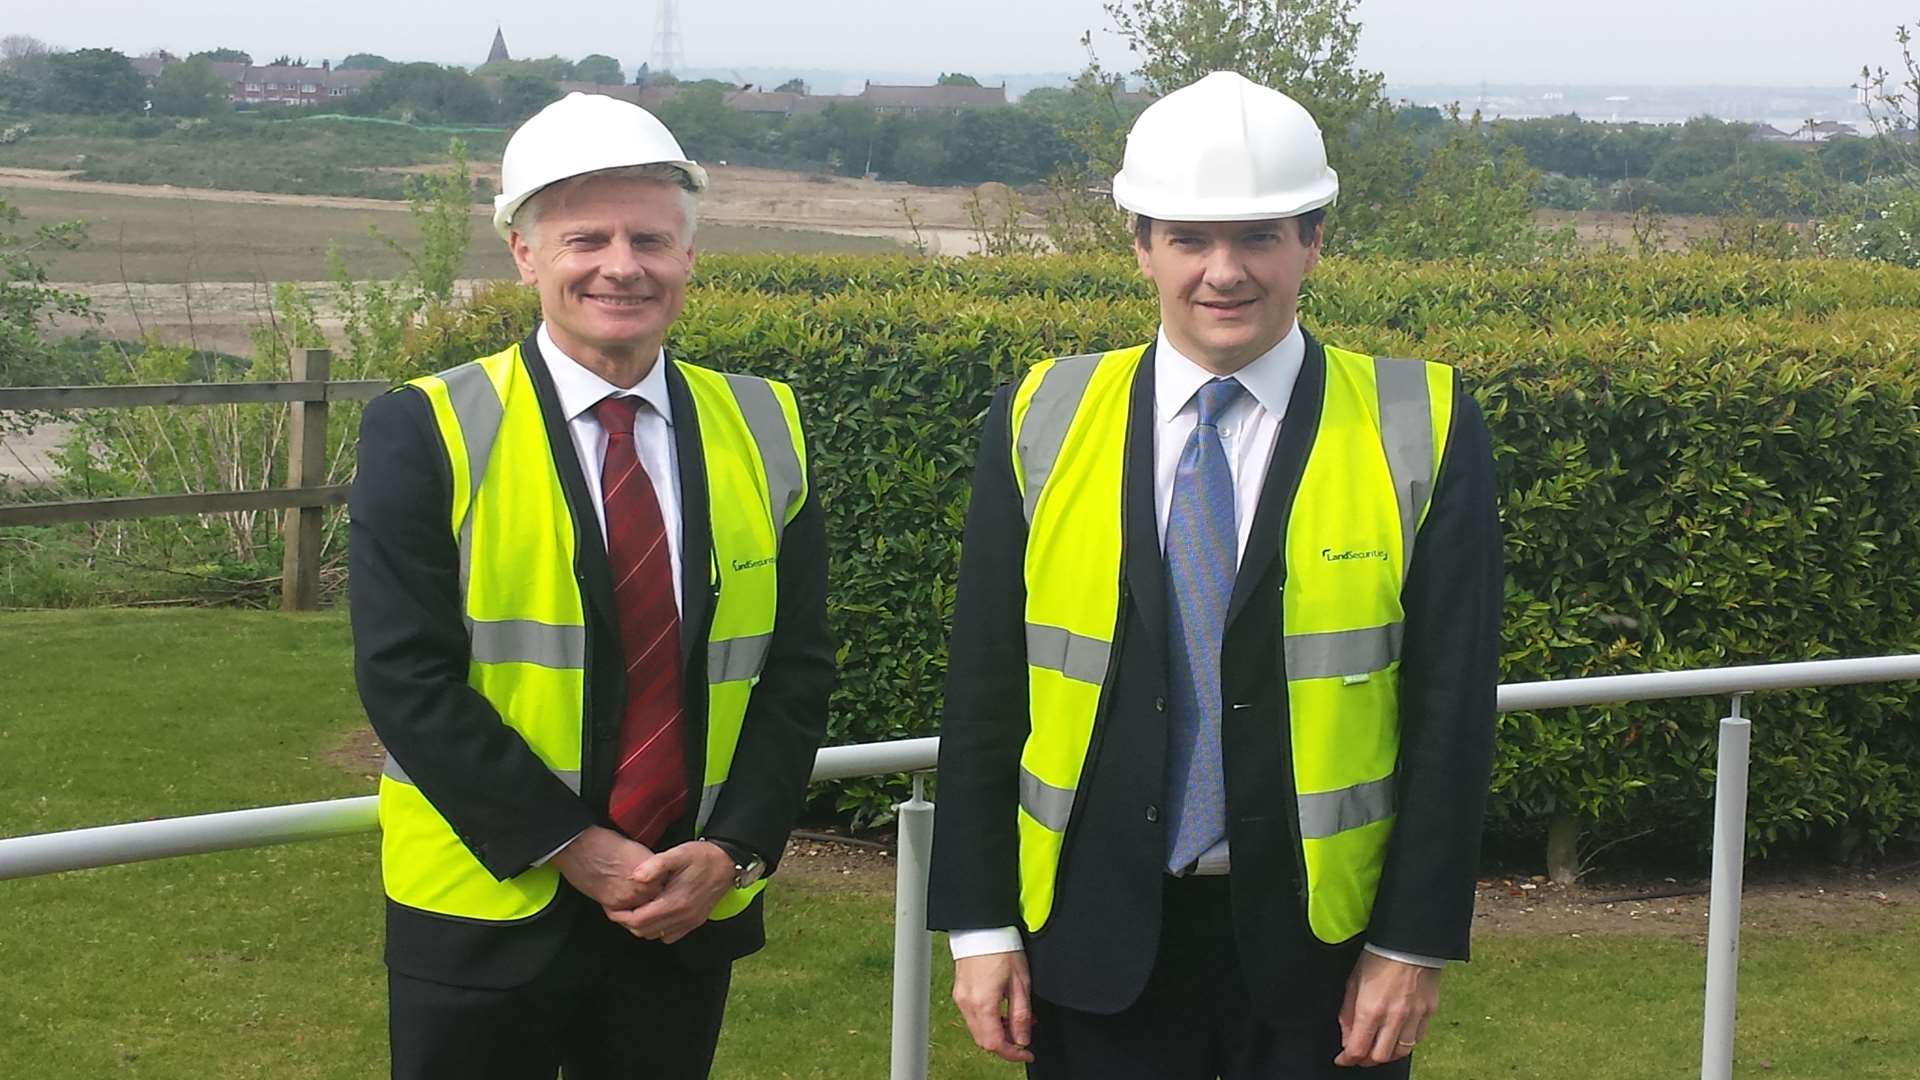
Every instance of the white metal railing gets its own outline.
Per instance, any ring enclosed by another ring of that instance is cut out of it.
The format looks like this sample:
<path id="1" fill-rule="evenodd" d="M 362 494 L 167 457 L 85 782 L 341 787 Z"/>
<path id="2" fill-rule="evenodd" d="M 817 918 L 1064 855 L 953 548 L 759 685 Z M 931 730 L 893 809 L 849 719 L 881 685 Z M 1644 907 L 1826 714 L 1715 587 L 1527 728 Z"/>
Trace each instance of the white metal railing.
<path id="1" fill-rule="evenodd" d="M 1731 1072 L 1750 733 L 1743 699 L 1759 691 L 1920 680 L 1920 654 L 1881 657 L 1770 664 L 1501 685 L 1496 706 L 1503 712 L 1692 697 L 1728 697 L 1733 704 L 1720 725 L 1701 1080 L 1730 1080 Z M 343 799 L 140 822 L 0 839 L 0 881 L 161 858 L 354 835 L 378 829 L 374 796 Z M 922 773 L 935 768 L 937 737 L 821 749 L 811 777 L 816 781 L 915 772 L 912 797 L 899 805 L 891 1080 L 924 1080 L 927 1070 L 932 936 L 926 928 L 926 899 L 934 804 L 924 798 Z"/>

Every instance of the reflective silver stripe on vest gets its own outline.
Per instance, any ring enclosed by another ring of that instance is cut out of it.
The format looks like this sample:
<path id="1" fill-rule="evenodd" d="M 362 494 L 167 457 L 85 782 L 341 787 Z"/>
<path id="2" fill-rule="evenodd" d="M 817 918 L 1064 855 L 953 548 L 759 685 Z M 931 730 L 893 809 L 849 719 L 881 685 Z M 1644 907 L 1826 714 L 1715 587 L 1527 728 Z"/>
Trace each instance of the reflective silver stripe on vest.
<path id="1" fill-rule="evenodd" d="M 1024 482 L 1024 511 L 1027 521 L 1031 524 L 1038 499 L 1055 464 L 1074 416 L 1103 354 L 1091 354 L 1057 359 L 1031 397 L 1016 440 L 1016 450 Z"/>
<path id="2" fill-rule="evenodd" d="M 696 818 L 696 833 L 703 830 L 713 811 L 724 785 L 724 781 L 703 787 Z"/>
<path id="3" fill-rule="evenodd" d="M 763 669 L 770 650 L 772 634 L 710 641 L 707 648 L 707 680 L 711 684 L 751 679 L 758 676 Z"/>
<path id="4" fill-rule="evenodd" d="M 777 543 L 794 501 L 800 493 L 803 480 L 802 470 L 787 419 L 771 385 L 760 378 L 728 374 L 725 378 L 731 388 L 761 457 L 767 477 Z"/>
<path id="5" fill-rule="evenodd" d="M 1029 665 L 1059 672 L 1069 678 L 1098 685 L 1103 682 L 1109 664 L 1111 643 L 1074 634 L 1062 628 L 1030 623 L 1026 627 L 1026 652 Z"/>
<path id="6" fill-rule="evenodd" d="M 579 626 L 557 626 L 526 620 L 475 621 L 468 622 L 472 661 L 478 663 L 528 663 L 555 669 L 584 669 L 586 657 L 586 630 Z"/>
<path id="7" fill-rule="evenodd" d="M 1045 828 L 1055 832 L 1064 832 L 1067 827 L 1074 797 L 1074 790 L 1051 786 L 1022 767 L 1019 779 L 1019 800 L 1021 809 Z"/>
<path id="8" fill-rule="evenodd" d="M 1287 635 L 1284 640 L 1286 675 L 1289 680 L 1361 675 L 1384 670 L 1399 658 L 1404 631 L 1402 622 L 1355 630 L 1309 634 Z"/>
<path id="9" fill-rule="evenodd" d="M 469 505 L 460 525 L 458 541 L 461 596 L 466 595 L 471 565 L 473 501 L 477 496 L 502 419 L 503 407 L 496 388 L 480 363 L 472 362 L 454 368 L 438 376 L 446 387 L 450 406 L 459 426 L 469 472 Z"/>
<path id="10" fill-rule="evenodd" d="M 1410 567 L 1419 520 L 1431 496 L 1434 463 L 1432 414 L 1425 364 L 1417 360 L 1376 358 L 1375 363 L 1382 438 L 1402 524 L 1403 578 Z"/>
<path id="11" fill-rule="evenodd" d="M 388 778 L 411 786 L 413 782 L 390 753 L 385 759 L 383 775 Z M 581 773 L 577 770 L 551 770 L 553 774 L 577 795 L 581 789 Z"/>
<path id="12" fill-rule="evenodd" d="M 1303 839 L 1325 839 L 1346 831 L 1384 820 L 1394 813 L 1394 775 L 1330 792 L 1302 794 L 1297 798 Z"/>

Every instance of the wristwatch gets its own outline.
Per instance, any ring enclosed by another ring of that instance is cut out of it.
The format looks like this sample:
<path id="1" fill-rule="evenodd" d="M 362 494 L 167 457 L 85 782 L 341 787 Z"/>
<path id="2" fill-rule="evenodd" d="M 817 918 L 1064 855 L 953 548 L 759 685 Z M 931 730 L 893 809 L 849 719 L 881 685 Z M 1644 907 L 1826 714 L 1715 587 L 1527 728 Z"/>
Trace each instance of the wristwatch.
<path id="1" fill-rule="evenodd" d="M 756 883 L 764 875 L 766 868 L 765 860 L 758 854 L 736 843 L 712 837 L 701 837 L 704 841 L 720 849 L 732 861 L 735 871 L 732 885 L 733 889 L 744 889 Z"/>

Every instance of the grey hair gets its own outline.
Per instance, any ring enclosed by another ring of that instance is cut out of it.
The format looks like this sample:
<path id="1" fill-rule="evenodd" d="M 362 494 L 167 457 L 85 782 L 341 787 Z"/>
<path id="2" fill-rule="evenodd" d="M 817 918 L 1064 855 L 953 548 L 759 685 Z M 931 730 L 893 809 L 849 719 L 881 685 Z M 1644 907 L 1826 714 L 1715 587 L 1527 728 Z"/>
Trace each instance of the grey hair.
<path id="1" fill-rule="evenodd" d="M 672 185 L 679 191 L 685 226 L 685 241 L 691 243 L 697 231 L 699 202 L 690 176 L 678 166 L 662 163 L 649 163 L 591 172 L 562 180 L 541 189 L 523 203 L 513 216 L 511 227 L 526 237 L 529 245 L 534 245 L 541 204 L 549 194 L 564 186 L 589 178 L 606 177 L 620 179 L 653 181 Z"/>

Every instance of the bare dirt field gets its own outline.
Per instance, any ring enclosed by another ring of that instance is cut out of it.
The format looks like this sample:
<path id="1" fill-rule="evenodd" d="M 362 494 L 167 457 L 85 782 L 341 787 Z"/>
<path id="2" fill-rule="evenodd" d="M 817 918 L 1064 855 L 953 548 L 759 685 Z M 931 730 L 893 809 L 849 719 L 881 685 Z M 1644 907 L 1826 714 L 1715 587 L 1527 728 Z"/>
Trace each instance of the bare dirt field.
<path id="1" fill-rule="evenodd" d="M 26 214 L 29 225 L 78 218 L 89 222 L 88 242 L 78 251 L 61 253 L 49 259 L 52 276 L 64 281 L 154 283 L 307 280 L 325 277 L 328 249 L 337 248 L 355 277 L 388 278 L 405 267 L 402 258 L 368 230 L 375 227 L 405 247 L 418 239 L 405 203 L 383 200 L 88 182 L 59 171 L 0 167 L 0 194 Z M 902 201 L 920 223 L 919 241 L 933 254 L 965 254 L 975 249 L 967 210 L 970 188 L 935 188 L 775 170 L 715 166 L 712 189 L 702 204 L 701 248 L 711 251 L 896 251 L 913 246 L 916 236 Z M 475 204 L 468 274 L 477 277 L 505 276 L 512 270 L 491 227 L 489 207 Z"/>

